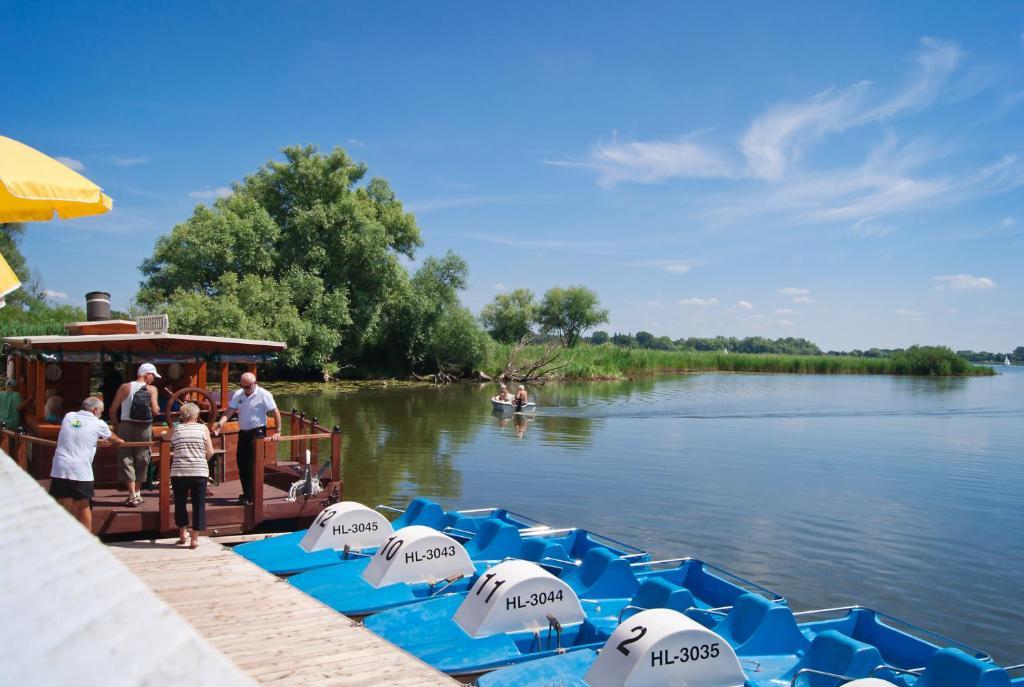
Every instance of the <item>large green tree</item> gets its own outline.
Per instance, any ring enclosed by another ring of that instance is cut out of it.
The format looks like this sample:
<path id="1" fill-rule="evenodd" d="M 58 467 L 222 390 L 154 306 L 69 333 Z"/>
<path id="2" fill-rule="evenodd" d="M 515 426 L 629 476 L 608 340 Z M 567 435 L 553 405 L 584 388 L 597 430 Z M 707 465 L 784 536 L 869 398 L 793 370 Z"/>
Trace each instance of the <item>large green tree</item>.
<path id="1" fill-rule="evenodd" d="M 272 161 L 234 186 L 232 195 L 209 206 L 198 206 L 189 219 L 158 240 L 153 255 L 140 266 L 145 278 L 137 299 L 149 307 L 167 306 L 174 331 L 218 333 L 285 339 L 291 348 L 282 361 L 291 368 L 333 370 L 337 361 L 360 360 L 367 342 L 379 336 L 384 303 L 396 292 L 408 292 L 409 278 L 399 259 L 412 259 L 421 239 L 414 217 L 405 211 L 384 179 L 366 179 L 367 166 L 353 161 L 340 147 L 323 154 L 314 146 L 285 148 L 283 162 Z"/>
<path id="2" fill-rule="evenodd" d="M 595 292 L 581 285 L 564 288 L 554 287 L 546 292 L 539 307 L 537 321 L 545 332 L 557 332 L 565 346 L 570 348 L 575 347 L 583 332 L 599 324 L 608 322 L 608 311 L 600 307 L 599 299 Z"/>
<path id="3" fill-rule="evenodd" d="M 481 312 L 480 318 L 483 325 L 495 340 L 506 343 L 513 343 L 519 341 L 532 333 L 532 326 L 537 316 L 537 305 L 534 300 L 534 295 L 529 289 L 521 288 L 508 293 L 497 295 L 492 302 L 485 305 Z"/>

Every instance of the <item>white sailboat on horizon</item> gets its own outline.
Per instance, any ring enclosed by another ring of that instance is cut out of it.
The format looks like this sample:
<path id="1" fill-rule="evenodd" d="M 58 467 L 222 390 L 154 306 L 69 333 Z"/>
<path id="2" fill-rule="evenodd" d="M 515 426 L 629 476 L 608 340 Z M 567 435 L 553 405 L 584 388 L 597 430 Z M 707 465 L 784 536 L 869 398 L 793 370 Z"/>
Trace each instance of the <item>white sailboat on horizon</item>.
<path id="1" fill-rule="evenodd" d="M 1008 356 L 1005 356 L 1004 359 L 1004 366 L 1012 366 L 1012 364 Z"/>

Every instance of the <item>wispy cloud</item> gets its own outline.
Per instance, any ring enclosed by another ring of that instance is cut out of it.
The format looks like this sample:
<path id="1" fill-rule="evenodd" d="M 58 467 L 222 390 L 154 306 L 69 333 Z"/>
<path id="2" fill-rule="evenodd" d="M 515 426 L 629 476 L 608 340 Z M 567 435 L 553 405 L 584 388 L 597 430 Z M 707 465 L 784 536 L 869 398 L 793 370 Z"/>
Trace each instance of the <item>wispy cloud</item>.
<path id="1" fill-rule="evenodd" d="M 716 297 L 706 298 L 695 297 L 684 299 L 679 301 L 680 304 L 685 306 L 708 307 L 718 306 L 719 301 Z"/>
<path id="2" fill-rule="evenodd" d="M 693 267 L 691 261 L 667 259 L 658 259 L 656 260 L 642 260 L 629 262 L 625 264 L 630 267 L 639 267 L 643 268 L 652 267 L 657 268 L 669 273 L 676 274 L 684 274 L 689 273 Z"/>
<path id="3" fill-rule="evenodd" d="M 912 319 L 923 319 L 923 313 L 917 310 L 901 308 L 897 308 L 895 311 L 896 314 L 900 316 Z"/>
<path id="4" fill-rule="evenodd" d="M 552 165 L 588 168 L 598 172 L 598 185 L 609 188 L 626 181 L 645 183 L 655 183 L 674 178 L 700 178 L 731 177 L 737 174 L 734 164 L 722 153 L 696 140 L 703 132 L 698 132 L 675 140 L 657 141 L 622 141 L 615 134 L 610 141 L 596 143 L 585 161 L 545 161 Z"/>
<path id="5" fill-rule="evenodd" d="M 935 276 L 931 279 L 936 283 L 935 290 L 939 291 L 946 290 L 951 290 L 958 291 L 988 289 L 994 288 L 998 285 L 991 278 L 985 277 L 978 277 L 968 274 L 945 275 Z"/>
<path id="6" fill-rule="evenodd" d="M 124 167 L 130 167 L 142 165 L 148 163 L 150 159 L 148 156 L 120 157 L 115 156 L 112 160 L 112 162 L 115 166 Z"/>
<path id="7" fill-rule="evenodd" d="M 80 172 L 87 170 L 85 166 L 80 160 L 74 158 L 63 156 L 57 156 L 55 159 L 71 169 Z"/>
<path id="8" fill-rule="evenodd" d="M 774 311 L 775 314 L 781 316 L 794 314 L 796 312 L 792 309 L 788 308 L 781 308 Z"/>
<path id="9" fill-rule="evenodd" d="M 806 288 L 798 287 L 785 287 L 778 290 L 780 294 L 791 296 L 808 296 L 810 293 L 810 289 Z"/>
<path id="10" fill-rule="evenodd" d="M 752 310 L 754 306 L 749 301 L 743 300 L 739 300 L 734 304 L 733 308 L 740 310 Z"/>
<path id="11" fill-rule="evenodd" d="M 497 291 L 502 291 L 506 290 L 507 287 L 503 284 L 502 283 L 498 283 L 493 285 L 493 289 Z"/>
<path id="12" fill-rule="evenodd" d="M 212 189 L 208 188 L 189 192 L 188 196 L 196 199 L 207 200 L 226 198 L 232 195 L 233 191 L 227 187 L 217 187 Z"/>
<path id="13" fill-rule="evenodd" d="M 69 300 L 68 295 L 66 292 L 45 289 L 42 292 L 42 294 L 45 299 L 66 301 Z"/>

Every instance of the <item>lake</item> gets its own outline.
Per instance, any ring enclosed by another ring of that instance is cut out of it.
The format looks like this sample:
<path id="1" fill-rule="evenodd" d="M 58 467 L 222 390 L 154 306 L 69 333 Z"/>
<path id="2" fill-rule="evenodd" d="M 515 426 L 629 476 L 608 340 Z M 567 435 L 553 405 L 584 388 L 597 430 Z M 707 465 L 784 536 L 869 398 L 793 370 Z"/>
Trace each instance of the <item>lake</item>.
<path id="1" fill-rule="evenodd" d="M 786 595 L 797 610 L 855 604 L 877 608 L 989 651 L 1001 662 L 1024 661 L 1024 615 L 1020 591 L 1024 514 L 1024 368 L 1000 368 L 1000 376 L 985 378 L 702 374 L 623 381 L 545 385 L 530 388 L 538 407 L 535 418 L 494 416 L 488 402 L 495 385 L 339 391 L 277 395 L 282 408 L 297 407 L 343 429 L 345 497 L 365 503 L 403 505 L 416 494 L 431 497 L 450 507 L 504 506 L 554 525 L 585 527 L 646 548 L 658 557 L 693 556 L 712 562 Z"/>

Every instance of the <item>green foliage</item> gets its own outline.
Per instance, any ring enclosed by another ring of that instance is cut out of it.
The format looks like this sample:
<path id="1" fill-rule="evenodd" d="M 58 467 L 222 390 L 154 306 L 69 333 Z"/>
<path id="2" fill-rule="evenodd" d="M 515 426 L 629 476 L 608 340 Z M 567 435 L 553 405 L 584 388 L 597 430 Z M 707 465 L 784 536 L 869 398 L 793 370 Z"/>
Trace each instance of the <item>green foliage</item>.
<path id="1" fill-rule="evenodd" d="M 595 292 L 581 285 L 564 288 L 554 287 L 546 292 L 538 309 L 537 322 L 545 332 L 557 332 L 565 346 L 572 348 L 576 346 L 583 332 L 597 325 L 608 321 L 608 310 L 600 308 L 598 297 Z"/>
<path id="2" fill-rule="evenodd" d="M 285 162 L 271 161 L 234 186 L 234 194 L 209 206 L 198 206 L 191 217 L 158 240 L 154 252 L 140 267 L 145 277 L 138 300 L 153 309 L 167 303 L 173 332 L 194 331 L 288 341 L 290 350 L 281 358 L 285 366 L 299 370 L 329 370 L 337 368 L 337 361 L 363 363 L 368 342 L 389 338 L 391 327 L 409 325 L 409 316 L 397 323 L 381 317 L 386 306 L 398 315 L 409 315 L 395 299 L 419 293 L 398 258 L 412 258 L 421 241 L 414 217 L 405 211 L 384 179 L 364 180 L 367 166 L 353 161 L 340 147 L 323 154 L 314 146 L 285 148 Z M 425 340 L 424 331 L 402 332 L 407 339 Z M 433 274 L 439 284 L 452 282 L 452 275 Z M 414 302 L 415 320 L 422 321 L 423 307 Z M 405 348 L 423 351 L 422 340 Z M 453 266 L 441 263 L 430 267 L 444 270 Z M 196 307 L 206 308 L 209 313 L 194 313 Z M 422 296 L 431 302 L 437 293 Z"/>
<path id="3" fill-rule="evenodd" d="M 950 376 L 981 376 L 994 374 L 993 368 L 968 365 L 965 360 L 958 364 L 950 357 L 951 351 L 929 347 L 915 347 L 908 349 L 906 358 L 894 357 L 867 358 L 850 356 L 751 354 L 687 350 L 659 351 L 634 347 L 580 345 L 569 354 L 569 365 L 559 370 L 560 377 L 566 379 L 614 378 L 663 372 L 686 372 L 725 371 L 747 373 L 849 374 L 939 375 Z M 498 374 L 507 358 L 509 346 L 495 345 L 484 369 L 488 374 Z M 543 346 L 531 346 L 521 353 L 524 360 L 540 356 Z"/>
<path id="4" fill-rule="evenodd" d="M 513 343 L 532 333 L 532 325 L 537 317 L 537 305 L 534 301 L 534 295 L 529 289 L 521 288 L 506 294 L 498 294 L 492 302 L 483 307 L 480 317 L 484 327 L 497 342 Z"/>
<path id="5" fill-rule="evenodd" d="M 0 252 L 22 283 L 21 287 L 5 297 L 6 306 L 0 309 L 0 336 L 11 336 L 61 335 L 65 333 L 64 323 L 85 320 L 85 313 L 82 308 L 65 305 L 52 305 L 45 300 L 38 278 L 34 277 L 19 247 L 25 231 L 25 225 L 20 223 L 0 223 Z"/>
<path id="6" fill-rule="evenodd" d="M 433 360 L 437 370 L 460 375 L 468 375 L 479 369 L 487 358 L 491 339 L 479 326 L 469 310 L 461 307 L 451 307 L 444 310 L 433 331 L 433 335 L 427 345 L 427 355 Z"/>
<path id="7" fill-rule="evenodd" d="M 610 337 L 608 333 L 602 330 L 597 330 L 592 333 L 590 338 L 590 342 L 594 345 L 601 345 L 608 342 Z"/>

